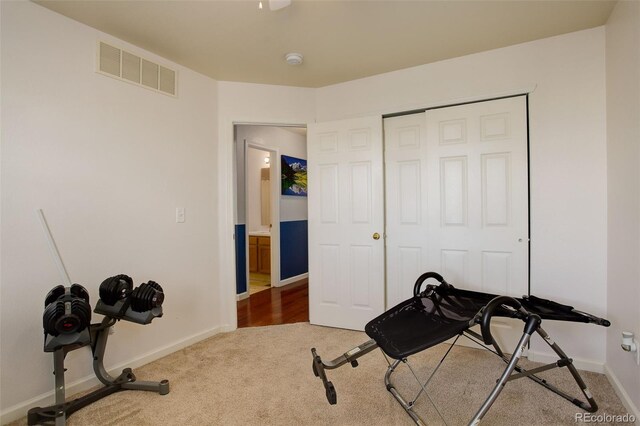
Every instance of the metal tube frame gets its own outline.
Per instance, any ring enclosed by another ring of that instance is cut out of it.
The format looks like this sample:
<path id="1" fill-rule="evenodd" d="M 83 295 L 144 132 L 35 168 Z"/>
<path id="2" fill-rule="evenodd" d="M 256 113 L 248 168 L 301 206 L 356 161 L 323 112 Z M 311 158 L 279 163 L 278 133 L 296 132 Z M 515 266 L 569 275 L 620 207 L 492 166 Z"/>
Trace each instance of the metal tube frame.
<path id="1" fill-rule="evenodd" d="M 482 337 L 477 333 L 468 329 L 459 334 L 424 384 L 418 378 L 406 359 L 397 359 L 390 363 L 384 377 L 385 385 L 387 389 L 417 425 L 422 425 L 426 424 L 413 409 L 415 403 L 422 393 L 429 397 L 426 388 L 429 383 L 451 351 L 460 336 L 464 335 L 484 349 L 495 354 L 504 361 L 507 365 L 490 394 L 468 424 L 476 426 L 487 413 L 503 389 L 507 382 L 521 378 L 526 377 L 548 389 L 589 413 L 597 411 L 598 407 L 591 393 L 575 367 L 572 360 L 564 352 L 551 338 L 547 332 L 539 326 L 533 327 L 525 326 L 525 329 L 511 357 L 506 355 L 495 340 L 491 344 L 493 350 L 482 343 Z M 313 347 L 312 352 L 314 357 L 313 366 L 314 374 L 323 380 L 330 404 L 336 404 L 335 387 L 326 377 L 325 369 L 334 369 L 350 362 L 354 368 L 358 365 L 356 359 L 379 347 L 374 340 L 370 340 L 327 363 L 323 362 Z M 534 330 L 549 345 L 559 358 L 557 362 L 527 370 L 517 365 L 532 336 Z M 567 367 L 588 402 L 584 402 L 568 394 L 536 375 L 541 372 L 561 367 Z M 402 396 L 391 381 L 391 376 L 401 363 L 405 363 L 411 370 L 416 380 L 420 385 L 420 390 L 413 400 L 409 401 Z"/>
<path id="2" fill-rule="evenodd" d="M 550 337 L 543 328 L 539 327 L 535 330 L 554 351 L 559 359 L 555 362 L 529 370 L 523 368 L 517 365 L 532 336 L 525 332 L 521 337 L 512 356 L 508 358 L 495 340 L 492 344 L 495 351 L 491 350 L 477 340 L 480 336 L 471 330 L 465 330 L 462 335 L 469 338 L 483 348 L 503 359 L 507 366 L 488 397 L 469 423 L 470 426 L 479 424 L 499 395 L 508 381 L 526 377 L 557 394 L 575 405 L 588 412 L 595 412 L 599 408 L 587 386 L 573 364 L 573 360 L 567 356 L 564 352 Z M 389 391 L 418 426 L 426 423 L 413 410 L 413 406 L 420 393 L 425 392 L 429 382 L 453 347 L 452 345 L 442 359 L 425 384 L 420 383 L 421 390 L 412 402 L 406 402 L 405 398 L 399 393 L 391 381 L 391 375 L 402 361 L 409 366 L 407 359 L 395 360 L 389 367 L 385 375 L 385 385 Z M 582 401 L 568 394 L 536 375 L 536 373 L 562 367 L 567 367 L 588 402 Z"/>
<path id="3" fill-rule="evenodd" d="M 104 366 L 104 356 L 110 327 L 116 323 L 114 318 L 106 316 L 100 324 L 92 324 L 90 328 L 92 345 L 93 367 L 95 375 L 105 386 L 86 395 L 65 403 L 64 360 L 68 352 L 85 346 L 78 346 L 62 347 L 54 351 L 55 400 L 55 404 L 47 407 L 36 407 L 28 410 L 28 425 L 45 425 L 66 426 L 66 418 L 78 410 L 100 399 L 117 392 L 125 390 L 139 390 L 156 392 L 162 395 L 169 394 L 169 380 L 163 380 L 158 382 L 138 381 L 130 368 L 125 368 L 119 376 L 114 378 L 106 370 Z"/>
<path id="4" fill-rule="evenodd" d="M 311 348 L 311 352 L 313 357 L 312 369 L 315 376 L 321 379 L 325 388 L 327 400 L 331 405 L 335 405 L 337 402 L 337 394 L 334 385 L 326 377 L 325 369 L 334 369 L 346 364 L 346 363 L 350 363 L 354 369 L 358 364 L 357 359 L 379 347 L 377 344 L 372 338 L 364 343 L 346 352 L 339 357 L 331 361 L 325 363 L 317 353 L 315 348 Z"/>

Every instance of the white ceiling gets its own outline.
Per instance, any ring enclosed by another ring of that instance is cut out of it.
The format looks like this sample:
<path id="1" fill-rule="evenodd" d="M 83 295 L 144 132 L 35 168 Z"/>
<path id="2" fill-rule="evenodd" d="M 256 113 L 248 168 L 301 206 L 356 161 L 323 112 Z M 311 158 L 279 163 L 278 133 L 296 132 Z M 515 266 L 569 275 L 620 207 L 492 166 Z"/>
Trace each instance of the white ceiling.
<path id="1" fill-rule="evenodd" d="M 319 87 L 418 65 L 598 26 L 605 24 L 615 2 L 608 0 L 552 0 L 472 1 L 444 0 L 436 1 L 294 0 L 290 6 L 278 11 L 270 11 L 266 0 L 264 9 L 258 10 L 258 0 L 212 1 L 113 1 L 77 1 L 45 0 L 36 3 L 218 80 L 312 87 Z M 304 64 L 295 67 L 285 64 L 284 57 L 287 52 L 301 52 L 304 56 Z"/>

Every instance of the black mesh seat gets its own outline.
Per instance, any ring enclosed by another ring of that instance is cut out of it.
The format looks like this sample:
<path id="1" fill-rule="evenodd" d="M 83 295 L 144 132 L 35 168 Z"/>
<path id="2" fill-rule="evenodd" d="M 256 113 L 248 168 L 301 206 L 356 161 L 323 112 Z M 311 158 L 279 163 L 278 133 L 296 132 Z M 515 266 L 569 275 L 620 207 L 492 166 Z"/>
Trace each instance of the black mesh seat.
<path id="1" fill-rule="evenodd" d="M 452 304 L 445 298 L 435 297 L 414 297 L 403 302 L 369 322 L 365 327 L 366 334 L 376 341 L 380 347 L 386 354 L 395 359 L 402 359 L 445 341 L 469 328 L 469 323 L 481 307 L 474 306 L 464 307 Z"/>
<path id="2" fill-rule="evenodd" d="M 366 334 L 373 339 L 386 354 L 395 359 L 402 359 L 443 342 L 463 332 L 473 325 L 477 315 L 496 295 L 487 293 L 456 289 L 450 285 L 441 285 L 429 289 L 419 296 L 415 296 L 397 305 L 370 321 L 365 327 Z M 533 296 L 526 296 L 522 298 L 515 298 L 531 313 L 539 315 L 543 319 L 547 319 L 586 323 L 594 321 L 588 316 L 573 309 L 573 307 Z M 495 316 L 508 317 L 517 317 L 519 313 L 500 308 L 495 311 Z"/>
<path id="3" fill-rule="evenodd" d="M 553 301 L 532 296 L 525 296 L 521 299 L 518 299 L 528 311 L 538 314 L 541 318 L 546 319 L 562 321 L 589 323 L 593 322 L 599 325 L 605 325 L 606 327 L 605 321 L 598 321 L 598 318 L 594 318 L 588 314 L 575 310 L 573 306 L 565 305 Z"/>

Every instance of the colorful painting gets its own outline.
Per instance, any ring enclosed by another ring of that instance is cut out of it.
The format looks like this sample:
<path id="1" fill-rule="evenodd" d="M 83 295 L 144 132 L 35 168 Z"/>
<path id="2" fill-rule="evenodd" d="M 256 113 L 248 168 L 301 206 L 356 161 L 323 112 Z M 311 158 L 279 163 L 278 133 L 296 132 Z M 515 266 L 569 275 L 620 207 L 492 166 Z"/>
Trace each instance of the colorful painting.
<path id="1" fill-rule="evenodd" d="M 301 196 L 307 196 L 307 160 L 281 155 L 281 179 L 282 195 Z"/>

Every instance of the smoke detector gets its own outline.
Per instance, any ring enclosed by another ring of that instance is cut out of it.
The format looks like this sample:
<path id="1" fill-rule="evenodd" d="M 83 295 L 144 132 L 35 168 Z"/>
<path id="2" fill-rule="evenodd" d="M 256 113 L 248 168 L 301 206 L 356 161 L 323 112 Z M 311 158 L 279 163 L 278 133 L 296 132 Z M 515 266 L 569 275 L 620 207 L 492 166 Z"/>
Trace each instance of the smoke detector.
<path id="1" fill-rule="evenodd" d="M 291 0 L 269 0 L 269 7 L 271 11 L 276 11 L 282 9 L 291 5 Z"/>
<path id="2" fill-rule="evenodd" d="M 297 65 L 301 65 L 303 62 L 303 55 L 299 53 L 289 53 L 285 55 L 285 59 L 288 64 L 293 66 Z"/>

